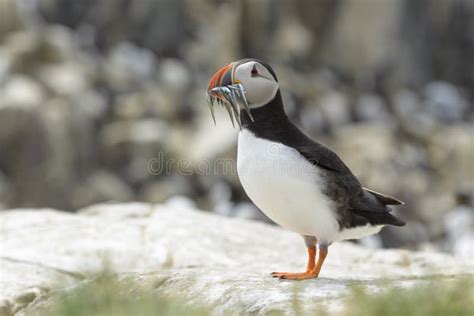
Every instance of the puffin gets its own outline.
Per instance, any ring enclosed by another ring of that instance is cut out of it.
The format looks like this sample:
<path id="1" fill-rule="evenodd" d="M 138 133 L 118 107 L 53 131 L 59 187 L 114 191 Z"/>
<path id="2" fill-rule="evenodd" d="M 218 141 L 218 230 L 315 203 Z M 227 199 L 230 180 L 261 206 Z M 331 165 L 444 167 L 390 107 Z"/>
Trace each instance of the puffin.
<path id="1" fill-rule="evenodd" d="M 337 154 L 321 144 L 313 140 L 292 123 L 285 112 L 277 77 L 273 69 L 266 63 L 257 59 L 250 58 L 232 62 L 217 71 L 210 79 L 206 93 L 211 113 L 215 124 L 214 106 L 219 105 L 227 110 L 233 125 L 237 123 L 240 128 L 238 139 L 237 162 L 237 171 L 243 189 L 254 204 L 268 217 L 277 224 L 302 236 L 308 253 L 306 270 L 298 273 L 286 272 L 271 272 L 272 277 L 283 279 L 300 280 L 317 278 L 328 252 L 328 247 L 336 241 L 358 239 L 379 232 L 385 225 L 404 226 L 405 222 L 391 213 L 391 206 L 404 204 L 400 199 L 365 188 Z"/>

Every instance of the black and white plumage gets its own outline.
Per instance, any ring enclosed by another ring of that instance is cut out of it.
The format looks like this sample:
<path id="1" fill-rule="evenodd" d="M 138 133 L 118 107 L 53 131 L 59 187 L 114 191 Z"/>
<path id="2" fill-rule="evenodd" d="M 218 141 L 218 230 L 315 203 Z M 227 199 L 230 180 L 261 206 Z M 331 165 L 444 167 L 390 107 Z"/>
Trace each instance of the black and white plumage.
<path id="1" fill-rule="evenodd" d="M 239 115 L 241 130 L 239 134 L 237 168 L 243 188 L 250 198 L 268 217 L 281 226 L 304 236 L 309 255 L 307 271 L 302 273 L 273 273 L 277 278 L 302 279 L 317 277 L 327 252 L 327 247 L 335 241 L 347 239 L 356 239 L 378 232 L 385 225 L 404 226 L 404 222 L 390 213 L 390 205 L 404 204 L 397 199 L 363 188 L 358 179 L 335 153 L 309 138 L 290 121 L 285 113 L 277 79 L 272 68 L 260 60 L 246 59 L 231 64 L 223 68 L 212 78 L 208 88 L 209 96 L 217 98 L 221 96 L 215 88 L 239 84 L 245 92 L 245 102 L 238 102 L 239 98 L 226 98 L 225 106 L 236 108 L 240 107 Z M 314 263 L 314 251 L 316 242 L 319 247 L 318 263 Z"/>

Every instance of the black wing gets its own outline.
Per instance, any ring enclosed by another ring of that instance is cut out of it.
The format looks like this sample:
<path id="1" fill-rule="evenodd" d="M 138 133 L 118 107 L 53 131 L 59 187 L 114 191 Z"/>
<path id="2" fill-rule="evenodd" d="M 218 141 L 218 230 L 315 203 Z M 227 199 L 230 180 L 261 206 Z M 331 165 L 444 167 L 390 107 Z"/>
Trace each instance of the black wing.
<path id="1" fill-rule="evenodd" d="M 323 169 L 327 187 L 325 193 L 335 203 L 340 215 L 340 224 L 344 227 L 354 227 L 369 224 L 375 225 L 386 224 L 401 226 L 406 225 L 403 221 L 390 214 L 391 209 L 388 205 L 399 205 L 404 203 L 393 197 L 382 194 L 375 191 L 364 188 L 362 186 L 357 178 L 336 154 L 324 146 L 312 140 L 301 132 L 300 141 L 293 147 L 311 163 Z"/>

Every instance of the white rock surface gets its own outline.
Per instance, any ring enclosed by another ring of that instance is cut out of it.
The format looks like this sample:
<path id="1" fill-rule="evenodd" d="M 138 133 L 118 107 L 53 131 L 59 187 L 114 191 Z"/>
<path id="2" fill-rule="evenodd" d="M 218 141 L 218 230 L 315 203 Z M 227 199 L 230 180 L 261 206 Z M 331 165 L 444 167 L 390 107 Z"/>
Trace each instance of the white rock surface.
<path id="1" fill-rule="evenodd" d="M 386 285 L 407 286 L 421 282 L 434 275 L 444 277 L 474 272 L 473 262 L 463 262 L 444 254 L 412 252 L 401 250 L 376 250 L 364 248 L 350 243 L 339 243 L 330 247 L 329 254 L 319 279 L 300 282 L 277 280 L 270 277 L 269 272 L 279 270 L 297 271 L 304 269 L 306 257 L 303 241 L 298 235 L 266 224 L 240 219 L 231 219 L 203 212 L 141 203 L 126 204 L 106 204 L 93 206 L 74 214 L 50 210 L 13 210 L 0 213 L 0 314 L 22 309 L 36 299 L 35 303 L 41 301 L 41 295 L 51 290 L 77 284 L 93 272 L 102 269 L 105 261 L 112 270 L 119 273 L 136 275 L 137 279 L 143 282 L 163 280 L 163 292 L 184 295 L 190 303 L 208 304 L 218 312 L 237 310 L 247 312 L 263 313 L 275 310 L 290 312 L 294 303 L 294 288 L 299 289 L 297 298 L 303 311 L 311 311 L 321 307 L 336 310 L 342 308 L 342 300 L 352 285 L 357 284 L 377 290 Z"/>

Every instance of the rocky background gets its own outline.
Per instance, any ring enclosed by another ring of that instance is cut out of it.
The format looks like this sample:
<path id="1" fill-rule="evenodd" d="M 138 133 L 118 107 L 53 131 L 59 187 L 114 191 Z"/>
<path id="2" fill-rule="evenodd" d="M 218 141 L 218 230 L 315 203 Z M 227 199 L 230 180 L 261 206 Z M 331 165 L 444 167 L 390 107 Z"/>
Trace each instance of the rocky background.
<path id="1" fill-rule="evenodd" d="M 465 257 L 472 257 L 474 150 L 473 146 L 474 48 L 474 0 L 443 1 L 313 0 L 286 1 L 138 0 L 103 1 L 91 0 L 0 0 L 0 209 L 20 207 L 51 207 L 70 211 L 103 201 L 143 201 L 195 206 L 227 215 L 266 220 L 250 202 L 241 188 L 234 170 L 214 170 L 210 168 L 218 157 L 234 158 L 237 130 L 233 130 L 223 114 L 214 127 L 206 105 L 205 90 L 209 77 L 222 65 L 244 57 L 259 57 L 273 65 L 280 79 L 287 111 L 292 119 L 308 133 L 339 153 L 367 187 L 397 196 L 408 203 L 396 212 L 409 223 L 402 229 L 387 229 L 378 237 L 363 241 L 373 246 L 420 248 L 434 247 Z"/>

